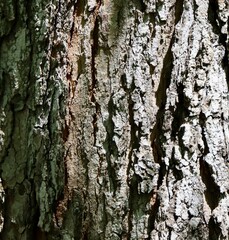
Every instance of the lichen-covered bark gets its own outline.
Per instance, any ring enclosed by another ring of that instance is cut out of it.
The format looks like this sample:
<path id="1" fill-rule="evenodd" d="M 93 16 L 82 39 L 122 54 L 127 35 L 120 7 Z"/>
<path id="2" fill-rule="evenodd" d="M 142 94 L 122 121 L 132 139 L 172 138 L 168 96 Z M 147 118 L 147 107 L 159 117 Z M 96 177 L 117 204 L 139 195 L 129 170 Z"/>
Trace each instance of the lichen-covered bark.
<path id="1" fill-rule="evenodd" d="M 0 2 L 0 90 L 1 94 L 0 103 L 1 109 L 0 113 L 1 135 L 0 141 L 1 145 L 0 158 L 1 180 L 1 239 L 32 239 L 39 235 L 43 231 L 49 231 L 52 225 L 55 206 L 64 189 L 64 170 L 62 130 L 62 124 L 65 114 L 64 100 L 67 93 L 67 87 L 64 81 L 66 79 L 67 43 L 70 27 L 66 19 L 70 19 L 71 11 L 67 10 L 68 5 L 63 1 L 58 1 L 54 3 L 50 1 L 16 1 L 10 0 Z"/>
<path id="2" fill-rule="evenodd" d="M 133 0 L 44 1 L 37 0 L 30 2 L 9 0 L 0 4 L 0 125 L 0 168 L 1 184 L 0 192 L 1 208 L 0 223 L 1 239 L 146 239 L 228 239 L 229 232 L 228 159 L 229 136 L 228 59 L 228 28 L 229 4 L 227 0 Z"/>

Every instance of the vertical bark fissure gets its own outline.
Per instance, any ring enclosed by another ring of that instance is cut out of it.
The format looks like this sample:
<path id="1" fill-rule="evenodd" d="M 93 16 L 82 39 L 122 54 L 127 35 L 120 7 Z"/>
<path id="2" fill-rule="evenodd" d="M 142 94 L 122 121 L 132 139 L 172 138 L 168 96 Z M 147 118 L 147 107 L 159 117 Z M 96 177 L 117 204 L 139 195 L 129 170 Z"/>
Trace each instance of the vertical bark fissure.
<path id="1" fill-rule="evenodd" d="M 35 40 L 34 36 L 33 21 L 32 22 L 33 16 L 33 11 L 32 4 L 29 0 L 25 5 L 25 13 L 26 17 L 25 22 L 28 38 L 28 48 L 29 54 L 28 61 L 28 70 L 27 79 L 25 76 L 25 82 L 27 86 L 23 96 L 24 100 L 24 105 L 21 110 L 27 109 L 29 113 L 28 115 L 30 116 L 35 112 L 29 110 L 29 102 L 32 95 L 30 91 L 35 83 L 34 78 L 34 70 L 33 66 L 34 62 L 34 59 L 36 55 L 34 48 Z M 30 197 L 27 197 L 29 202 L 27 207 L 31 208 L 30 213 L 25 218 L 27 219 L 24 221 L 31 221 L 31 227 L 30 225 L 26 231 L 30 232 L 27 234 L 28 238 L 31 234 L 35 239 L 41 238 L 39 239 L 46 239 L 45 233 L 38 226 L 39 216 L 40 218 L 39 206 L 36 197 L 36 188 L 34 183 L 34 179 L 30 179 L 32 174 L 28 169 L 26 174 L 25 172 L 25 178 L 23 182 L 19 187 L 24 187 L 23 183 L 28 181 L 28 185 L 32 187 L 29 192 L 28 189 L 24 189 L 21 195 L 26 194 Z M 42 236 L 38 237 L 37 232 L 40 232 Z M 29 122 L 29 118 L 28 120 L 27 122 Z"/>
<path id="2" fill-rule="evenodd" d="M 134 82 L 133 81 L 130 89 L 128 89 L 128 113 L 129 117 L 130 133 L 130 140 L 129 153 L 129 157 L 128 155 L 129 162 L 127 170 L 127 176 L 130 176 L 130 170 L 134 168 L 134 164 L 138 163 L 137 162 L 137 158 L 135 155 L 135 151 L 137 152 L 140 146 L 140 134 L 141 126 L 137 126 L 134 120 L 134 103 L 131 98 L 131 95 L 135 88 Z M 138 182 L 139 178 L 134 172 L 130 179 L 128 179 L 129 191 L 130 191 L 129 198 L 129 205 L 128 224 L 129 224 L 128 228 L 127 239 L 131 239 L 131 232 L 133 228 L 133 217 L 135 212 L 138 205 L 139 198 L 140 196 L 138 192 Z"/>
<path id="3" fill-rule="evenodd" d="M 73 6 L 72 22 L 70 30 L 69 44 L 71 45 L 74 34 L 74 33 L 76 30 L 75 21 L 75 17 L 76 17 L 79 6 L 79 2 L 81 1 L 76 0 L 76 2 L 74 1 L 70 2 L 68 6 L 68 10 L 71 10 L 69 9 Z"/>
<path id="4" fill-rule="evenodd" d="M 90 88 L 91 100 L 95 108 L 95 112 L 93 115 L 93 119 L 92 123 L 94 130 L 93 134 L 94 136 L 94 147 L 96 144 L 96 135 L 98 131 L 97 121 L 100 114 L 100 106 L 96 99 L 96 94 L 97 80 L 97 75 L 96 62 L 95 60 L 99 50 L 98 33 L 99 35 L 99 19 L 98 12 L 101 5 L 101 1 L 99 0 L 97 3 L 97 5 L 93 13 L 94 15 L 94 23 L 92 35 L 91 55 L 91 74 L 92 80 Z"/>
<path id="5" fill-rule="evenodd" d="M 204 160 L 204 156 L 205 156 L 210 152 L 209 149 L 205 135 L 204 129 L 206 128 L 206 116 L 201 112 L 199 116 L 199 120 L 201 128 L 202 139 L 204 144 L 204 148 L 202 151 L 203 156 L 201 156 L 199 160 L 200 168 L 200 175 L 202 180 L 206 187 L 204 192 L 207 203 L 211 209 L 212 212 L 218 205 L 220 198 L 220 191 L 219 187 L 215 182 L 212 176 L 213 171 L 211 170 L 211 166 Z M 214 222 L 214 220 L 213 220 L 209 222 L 209 228 Z"/>
<path id="6" fill-rule="evenodd" d="M 73 114 L 71 109 L 75 95 L 77 84 L 79 82 L 73 80 L 73 63 L 70 61 L 73 61 L 73 59 L 68 59 L 67 65 L 67 69 L 68 69 L 66 78 L 69 84 L 68 91 L 69 89 L 70 100 L 67 107 L 68 107 L 70 116 L 72 120 L 73 123 L 75 119 L 74 114 Z M 78 34 L 76 33 L 77 29 L 75 25 L 75 20 L 76 16 L 80 13 L 77 12 L 80 12 L 80 5 L 81 1 L 76 1 L 76 3 L 74 2 L 72 2 L 69 6 L 70 9 L 73 6 L 72 20 L 70 21 L 72 22 L 70 30 L 68 43 L 69 47 L 69 51 L 74 51 L 72 50 L 71 50 L 73 40 L 73 38 L 74 38 L 78 37 L 74 35 Z M 69 134 L 67 130 L 70 127 L 65 124 L 66 132 L 67 133 L 66 136 L 70 135 Z M 78 64 L 78 74 L 80 71 L 80 64 Z M 75 79 L 78 79 L 78 75 L 77 78 Z M 80 57 L 83 58 L 83 56 Z M 66 138 L 67 137 L 63 138 L 66 139 Z M 78 62 L 80 59 L 79 57 L 79 59 Z"/>
<path id="7" fill-rule="evenodd" d="M 106 159 L 108 166 L 108 173 L 110 181 L 111 187 L 111 189 L 110 189 L 114 196 L 115 196 L 117 188 L 117 181 L 116 177 L 115 166 L 111 161 L 111 155 L 113 155 L 113 157 L 117 159 L 118 155 L 118 150 L 116 144 L 113 140 L 114 134 L 114 124 L 112 118 L 115 110 L 113 109 L 115 108 L 112 97 L 111 95 L 108 104 L 108 110 L 109 116 L 106 122 L 104 123 L 106 130 L 107 133 L 104 145 L 104 147 L 106 151 Z"/>
<path id="8" fill-rule="evenodd" d="M 209 231 L 209 235 L 208 239 L 211 240 L 216 240 L 221 239 L 222 234 L 221 233 L 221 229 L 219 223 L 216 222 L 213 216 L 212 216 L 209 221 L 208 226 Z"/>
<path id="9" fill-rule="evenodd" d="M 209 153 L 209 149 L 205 134 L 206 121 L 206 117 L 204 113 L 202 112 L 200 112 L 199 117 L 199 123 L 201 127 L 201 132 L 202 138 L 204 145 L 204 149 L 202 151 L 204 156 L 205 156 Z"/>
<path id="10" fill-rule="evenodd" d="M 31 28 L 31 24 L 30 22 L 32 9 L 31 11 L 31 3 L 29 2 L 27 2 L 26 7 L 26 12 L 27 16 L 26 23 L 26 29 L 28 29 L 29 39 L 29 59 L 28 64 L 29 62 L 28 79 L 27 89 L 26 94 L 25 103 L 26 105 L 29 99 L 29 90 L 31 86 L 32 78 L 32 65 L 34 52 L 33 39 L 33 34 Z"/>
<path id="11" fill-rule="evenodd" d="M 176 0 L 175 5 L 175 25 L 180 21 L 183 11 L 184 4 L 184 0 Z"/>
<path id="12" fill-rule="evenodd" d="M 165 110 L 166 99 L 167 99 L 166 95 L 166 91 L 170 85 L 171 77 L 173 66 L 172 61 L 173 63 L 172 47 L 174 39 L 174 36 L 172 36 L 167 52 L 164 57 L 163 64 L 160 81 L 156 94 L 155 93 L 157 104 L 159 108 L 156 117 L 156 122 L 150 136 L 151 140 L 151 146 L 153 150 L 154 161 L 160 164 L 159 174 L 158 178 L 157 187 L 157 192 L 161 185 L 166 174 L 166 166 L 162 159 L 164 155 L 162 147 L 163 143 L 163 125 Z M 155 202 L 150 212 L 148 232 L 150 233 L 154 228 L 156 218 L 159 208 L 160 204 L 160 200 L 156 192 Z"/>
<path id="13" fill-rule="evenodd" d="M 208 204 L 212 211 L 218 206 L 221 194 L 220 193 L 220 189 L 218 185 L 216 184 L 214 179 L 212 176 L 213 171 L 211 170 L 211 166 L 205 161 L 202 159 L 200 159 L 200 173 L 202 180 L 206 187 L 205 192 L 205 194 L 206 200 Z"/>
<path id="14" fill-rule="evenodd" d="M 71 131 L 73 131 L 75 124 L 76 117 L 73 109 L 74 107 L 74 102 L 76 95 L 76 91 L 77 83 L 76 76 L 73 75 L 73 68 L 75 46 L 73 46 L 77 37 L 77 29 L 75 25 L 75 17 L 81 13 L 78 12 L 82 11 L 82 5 L 83 5 L 81 1 L 71 1 L 67 6 L 68 12 L 73 7 L 71 18 L 71 24 L 69 29 L 68 50 L 66 69 L 67 68 L 66 74 L 66 78 L 68 90 L 64 93 L 68 93 L 68 97 L 63 96 L 66 106 L 64 106 L 67 116 L 65 116 L 64 122 L 62 128 L 62 137 L 65 148 L 63 159 L 64 171 L 64 188 L 57 199 L 55 204 L 54 213 L 54 224 L 55 230 L 61 234 L 61 231 L 66 220 L 65 219 L 68 213 L 68 211 L 71 212 L 70 208 L 73 206 L 69 204 L 74 201 L 74 189 L 78 186 L 72 186 L 72 172 L 70 165 L 73 164 L 74 150 L 75 147 L 72 142 L 72 137 L 74 140 L 75 134 Z M 58 7 L 60 11 L 61 6 L 61 2 L 59 1 Z M 57 23 L 57 16 L 54 21 Z M 58 52 L 58 47 L 56 51 Z"/>
<path id="15" fill-rule="evenodd" d="M 170 85 L 171 81 L 171 77 L 173 69 L 173 60 L 174 60 L 173 56 L 172 49 L 175 39 L 175 31 L 174 29 L 171 38 L 170 43 L 166 53 L 163 59 L 163 63 L 159 85 L 156 94 L 155 94 L 157 106 L 159 107 L 156 117 L 156 122 L 150 136 L 154 159 L 155 162 L 160 164 L 159 174 L 158 178 L 157 187 L 156 191 L 153 192 L 153 204 L 151 208 L 150 215 L 148 222 L 148 234 L 155 228 L 155 223 L 161 202 L 160 198 L 157 193 L 159 190 L 163 182 L 163 179 L 168 177 L 168 170 L 166 167 L 165 162 L 161 160 L 165 154 L 163 149 L 164 137 L 164 132 L 163 127 L 165 111 L 165 105 L 167 101 L 167 90 Z M 184 0 L 177 0 L 174 5 L 175 11 L 174 18 L 175 16 L 174 27 L 179 22 L 183 13 L 183 8 Z M 171 236 L 171 229 L 169 229 L 169 240 Z M 180 104 L 183 105 L 182 99 L 179 99 Z M 177 121 L 180 116 L 177 116 Z M 179 107 L 177 105 L 177 110 Z M 166 182 L 167 185 L 167 179 Z"/>
<path id="16" fill-rule="evenodd" d="M 182 135 L 183 137 L 181 126 L 185 122 L 189 115 L 189 101 L 185 98 L 184 93 L 184 86 L 182 83 L 178 83 L 177 86 L 178 97 L 178 101 L 176 104 L 176 108 L 173 115 L 174 115 L 174 117 L 172 123 L 171 135 L 171 139 L 174 140 L 175 140 L 178 136 L 179 144 L 182 148 Z"/>
<path id="17" fill-rule="evenodd" d="M 130 176 L 130 171 L 133 166 L 133 152 L 134 134 L 135 134 L 134 127 L 133 113 L 131 101 L 131 96 L 129 90 L 128 91 L 128 113 L 129 117 L 130 133 L 131 134 L 130 139 L 130 150 L 128 156 L 128 161 L 127 176 Z M 127 240 L 130 240 L 131 238 L 131 233 L 133 226 L 132 219 L 133 221 L 133 202 L 134 194 L 132 189 L 132 179 L 129 178 L 128 181 L 128 185 L 130 189 L 129 202 L 129 206 L 128 223 L 128 227 Z M 125 83 L 125 79 L 123 76 L 122 80 L 124 80 L 121 82 Z M 125 87 L 124 89 L 127 87 L 123 86 Z"/>

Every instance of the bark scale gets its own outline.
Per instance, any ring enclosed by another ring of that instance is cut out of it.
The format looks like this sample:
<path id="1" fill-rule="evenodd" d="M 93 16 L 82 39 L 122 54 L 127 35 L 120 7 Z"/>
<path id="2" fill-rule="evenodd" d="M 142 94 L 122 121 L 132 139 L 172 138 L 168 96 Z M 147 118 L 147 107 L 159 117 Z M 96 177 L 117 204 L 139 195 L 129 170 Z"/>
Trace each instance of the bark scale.
<path id="1" fill-rule="evenodd" d="M 171 239 L 228 239 L 229 224 L 228 209 L 229 205 L 228 160 L 229 137 L 228 123 L 229 113 L 228 82 L 228 27 L 229 5 L 228 0 L 163 0 L 152 0 L 116 1 L 112 0 L 64 1 L 34 1 L 30 3 L 10 0 L 0 4 L 0 86 L 1 124 L 0 139 L 1 147 L 0 158 L 1 180 L 1 239 Z"/>

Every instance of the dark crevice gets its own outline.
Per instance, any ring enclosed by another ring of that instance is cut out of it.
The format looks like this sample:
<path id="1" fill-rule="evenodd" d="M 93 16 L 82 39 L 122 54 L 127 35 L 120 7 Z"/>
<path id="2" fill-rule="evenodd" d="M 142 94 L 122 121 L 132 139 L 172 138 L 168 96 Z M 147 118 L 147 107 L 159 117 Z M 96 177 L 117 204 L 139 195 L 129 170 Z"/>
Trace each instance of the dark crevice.
<path id="1" fill-rule="evenodd" d="M 157 215 L 160 205 L 160 200 L 158 196 L 156 196 L 155 202 L 150 211 L 150 215 L 148 219 L 148 236 L 150 236 L 151 231 L 154 229 L 155 229 L 155 223 Z M 152 239 L 149 237 L 148 240 Z"/>
<path id="2" fill-rule="evenodd" d="M 129 204 L 129 208 L 128 223 L 128 227 L 127 240 L 131 240 L 131 232 L 133 228 L 133 221 L 134 211 L 134 207 L 135 199 L 134 199 L 137 195 L 138 193 L 136 191 L 136 185 L 134 189 L 131 188 L 129 198 L 128 200 Z"/>
<path id="3" fill-rule="evenodd" d="M 140 0 L 133 0 L 133 3 L 135 3 L 136 8 L 142 12 L 145 13 L 146 11 L 147 6 L 145 5 L 144 1 Z"/>
<path id="4" fill-rule="evenodd" d="M 31 24 L 30 19 L 32 19 L 33 13 L 30 0 L 28 1 L 26 5 L 26 12 L 27 16 L 26 23 L 26 29 L 28 30 L 29 44 L 30 51 L 29 52 L 29 57 L 27 61 L 28 63 L 29 68 L 28 72 L 27 85 L 27 90 L 25 91 L 27 95 L 24 102 L 27 103 L 29 99 L 29 90 L 31 87 L 32 83 L 34 83 L 33 70 L 33 60 L 34 52 L 33 35 L 33 27 Z M 29 105 L 28 103 L 27 105 Z"/>
<path id="5" fill-rule="evenodd" d="M 133 151 L 134 145 L 136 145 L 136 139 L 135 134 L 136 134 L 134 125 L 133 101 L 132 103 L 131 96 L 130 90 L 131 91 L 133 91 L 134 87 L 135 87 L 133 83 L 132 84 L 131 89 L 127 89 L 126 84 L 126 75 L 121 76 L 121 80 L 122 86 L 125 91 L 128 91 L 128 98 L 129 106 L 128 104 L 129 118 L 130 132 L 131 136 L 130 145 L 130 151 L 128 157 L 129 162 L 128 165 L 127 172 L 127 176 L 129 176 L 130 170 L 133 166 Z M 128 223 L 128 227 L 127 240 L 130 240 L 131 238 L 131 233 L 133 226 L 133 221 L 132 223 L 133 217 L 133 208 L 134 206 L 133 199 L 137 193 L 136 192 L 137 185 L 133 187 L 133 179 L 128 179 L 128 184 L 130 189 L 130 193 L 128 201 L 129 203 L 129 208 Z M 135 141 L 135 144 L 132 144 L 134 143 Z"/>
<path id="6" fill-rule="evenodd" d="M 48 119 L 46 127 L 47 127 L 49 139 L 49 144 L 47 144 L 47 147 L 51 149 L 52 144 L 53 146 L 53 141 L 55 138 L 56 130 L 55 132 L 56 128 L 55 121 L 57 119 L 54 120 L 55 117 L 54 116 L 55 111 L 53 111 L 55 98 L 55 89 L 53 89 L 54 93 L 53 91 L 50 97 L 51 101 L 49 112 L 48 115 Z M 48 158 L 50 157 L 48 156 L 47 156 Z M 49 90 L 49 85 L 48 88 Z"/>
<path id="7" fill-rule="evenodd" d="M 72 146 L 70 145 L 66 151 L 64 157 L 64 186 L 68 186 L 69 182 L 68 183 L 69 175 L 67 164 L 68 159 L 67 161 L 67 159 L 69 155 L 70 151 L 70 150 Z M 64 192 L 62 193 L 63 195 L 63 200 L 64 198 Z M 60 196 L 60 201 L 62 198 L 62 196 Z"/>
<path id="8" fill-rule="evenodd" d="M 228 90 L 229 88 L 229 44 L 227 43 L 225 47 L 225 54 L 222 61 L 222 66 L 225 72 L 227 84 Z"/>
<path id="9" fill-rule="evenodd" d="M 162 146 L 163 138 L 163 132 L 162 127 L 164 118 L 165 110 L 166 99 L 167 99 L 166 91 L 170 84 L 171 80 L 171 76 L 173 65 L 173 59 L 172 50 L 173 39 L 171 39 L 169 48 L 168 49 L 163 61 L 163 66 L 159 85 L 155 95 L 156 99 L 156 103 L 159 108 L 156 118 L 156 123 L 151 133 L 151 146 L 153 150 L 154 160 L 157 163 L 161 163 L 162 151 L 163 153 L 161 146 Z"/>
<path id="10" fill-rule="evenodd" d="M 212 216 L 209 221 L 208 225 L 209 233 L 209 240 L 216 240 L 221 239 L 221 229 L 219 225 L 215 220 L 213 216 Z"/>
<path id="11" fill-rule="evenodd" d="M 114 135 L 114 125 L 112 117 L 113 117 L 115 108 L 112 97 L 111 95 L 108 105 L 108 109 L 109 115 L 108 119 L 104 123 L 105 128 L 107 133 L 105 142 L 104 143 L 104 147 L 106 150 L 106 158 L 108 166 L 109 177 L 111 186 L 111 190 L 113 193 L 115 195 L 118 185 L 116 174 L 116 166 L 114 166 L 111 162 L 111 156 L 112 154 L 114 158 L 117 158 L 118 156 L 118 149 L 113 139 Z"/>
<path id="12" fill-rule="evenodd" d="M 99 34 L 99 19 L 97 15 L 96 14 L 94 24 L 94 28 L 92 32 L 92 37 L 91 54 L 92 57 L 91 62 L 91 66 L 92 82 L 92 90 L 96 85 L 96 81 L 97 83 L 96 76 L 96 71 L 95 62 L 95 58 L 98 52 L 98 48 L 99 46 L 98 42 Z"/>
<path id="13" fill-rule="evenodd" d="M 99 25 L 99 21 L 97 16 L 96 15 L 95 23 L 93 31 L 93 35 L 92 38 L 93 40 L 91 48 L 91 74 L 92 80 L 91 85 L 89 90 L 90 90 L 91 101 L 95 107 L 95 112 L 93 116 L 93 120 L 92 123 L 94 130 L 93 135 L 94 133 L 94 146 L 96 143 L 96 135 L 98 131 L 97 123 L 98 117 L 98 116 L 100 113 L 100 106 L 96 100 L 95 93 L 96 93 L 97 81 L 97 77 L 96 79 L 97 73 L 96 65 L 95 61 L 96 55 L 97 55 L 99 46 L 98 41 Z"/>
<path id="14" fill-rule="evenodd" d="M 34 231 L 34 240 L 47 240 L 48 239 L 47 235 L 48 234 L 40 229 L 42 228 L 37 227 Z"/>
<path id="15" fill-rule="evenodd" d="M 76 11 L 77 16 L 83 15 L 83 14 L 86 4 L 87 1 L 85 0 L 81 0 L 79 1 L 77 0 L 75 4 L 77 5 L 74 7 Z"/>
<path id="16" fill-rule="evenodd" d="M 128 88 L 128 111 L 129 115 L 130 135 L 131 133 L 130 140 L 130 144 L 129 149 L 130 149 L 128 157 L 129 161 L 127 172 L 127 176 L 130 176 L 130 171 L 135 166 L 133 165 L 137 163 L 137 158 L 133 152 L 138 151 L 138 150 L 140 146 L 141 130 L 141 124 L 140 122 L 138 126 L 134 120 L 134 103 L 131 97 L 131 95 L 135 88 L 134 82 L 133 81 L 129 90 Z M 139 182 L 141 182 L 141 178 L 137 175 L 135 174 L 128 179 L 128 184 L 130 189 L 130 193 L 128 201 L 129 201 L 129 209 L 130 207 L 128 221 L 129 225 L 128 228 L 129 232 L 127 235 L 127 239 L 131 239 L 130 231 L 131 233 L 133 226 L 132 218 L 136 213 L 137 215 L 136 211 L 140 212 L 142 210 L 141 207 L 147 203 L 146 197 L 147 199 L 148 195 L 146 194 L 139 194 L 138 189 Z M 123 80 L 125 80 L 125 78 L 123 75 Z"/>
<path id="17" fill-rule="evenodd" d="M 166 175 L 166 166 L 162 159 L 164 154 L 163 149 L 163 142 L 165 141 L 163 133 L 163 124 L 165 112 L 165 106 L 167 98 L 166 92 L 169 86 L 171 81 L 171 77 L 173 66 L 173 60 L 172 47 L 174 40 L 174 35 L 170 41 L 170 45 L 164 58 L 160 81 L 156 94 L 155 93 L 156 98 L 156 102 L 159 109 L 156 118 L 156 123 L 151 133 L 151 145 L 153 152 L 154 159 L 155 163 L 160 164 L 159 175 L 157 185 L 157 191 L 162 184 L 163 180 Z M 155 225 L 156 217 L 159 209 L 160 203 L 160 198 L 156 195 L 155 203 L 152 207 L 150 212 L 150 216 L 148 222 L 148 235 L 154 229 Z M 181 14 L 183 8 L 175 10 L 179 12 L 179 16 Z"/>
<path id="18" fill-rule="evenodd" d="M 158 192 L 153 191 L 152 190 L 151 197 L 152 198 L 154 198 L 154 203 L 150 210 L 149 215 L 150 213 L 148 220 L 148 227 L 147 231 L 149 236 L 150 236 L 150 232 L 155 228 L 155 223 L 157 216 L 157 214 L 159 210 L 160 204 L 160 198 L 157 193 Z M 166 175 L 166 166 L 164 162 L 163 161 L 160 165 L 159 174 L 157 185 L 157 187 L 156 191 L 158 191 L 160 187 L 162 184 L 163 180 Z M 150 240 L 150 238 L 148 239 Z"/>
<path id="19" fill-rule="evenodd" d="M 183 4 L 184 0 L 176 0 L 175 7 L 175 25 L 180 21 L 183 11 Z"/>
<path id="20" fill-rule="evenodd" d="M 162 146 L 164 141 L 163 130 L 163 124 L 165 111 L 165 107 L 167 96 L 166 92 L 169 86 L 171 81 L 171 77 L 173 66 L 173 61 L 172 46 L 175 40 L 173 36 L 170 42 L 170 45 L 164 58 L 162 71 L 161 73 L 161 77 L 158 89 L 156 93 L 156 102 L 159 108 L 156 118 L 156 123 L 151 133 L 151 146 L 153 150 L 154 161 L 160 164 L 159 175 L 157 186 L 157 191 L 162 184 L 163 180 L 166 175 L 166 166 L 164 162 L 162 162 L 162 158 L 164 154 Z M 148 235 L 155 227 L 155 223 L 160 204 L 160 200 L 158 195 L 156 194 L 155 202 L 151 210 L 149 219 L 148 224 Z M 177 0 L 175 7 L 175 25 L 179 22 L 181 18 L 183 10 L 183 0 Z M 178 169 L 175 174 L 177 179 L 181 177 L 180 171 Z"/>
<path id="21" fill-rule="evenodd" d="M 133 159 L 133 152 L 134 150 L 138 150 L 140 146 L 140 138 L 141 126 L 137 126 L 134 120 L 134 112 L 133 107 L 134 109 L 134 103 L 131 98 L 131 95 L 135 87 L 134 83 L 132 82 L 130 89 L 127 89 L 125 85 L 126 78 L 125 77 L 123 75 L 121 81 L 123 81 L 122 85 L 125 91 L 125 89 L 126 89 L 128 96 L 128 112 L 129 116 L 130 134 L 131 134 L 130 139 L 130 144 L 129 149 L 130 147 L 129 158 L 129 164 L 127 172 L 128 176 L 129 174 L 130 169 L 136 161 L 136 159 Z"/>
<path id="22" fill-rule="evenodd" d="M 167 99 L 166 91 L 170 84 L 173 65 L 173 57 L 172 53 L 173 37 L 170 42 L 170 45 L 164 58 L 163 62 L 163 66 L 159 85 L 155 95 L 157 105 L 159 108 L 156 118 L 156 123 L 151 133 L 151 140 L 154 158 L 155 163 L 161 163 L 161 159 L 162 155 L 163 152 L 161 147 L 163 142 L 163 132 L 162 127 L 164 118 L 165 110 L 166 99 Z"/>
<path id="23" fill-rule="evenodd" d="M 155 66 L 151 65 L 153 64 L 148 63 L 149 65 L 149 71 L 151 76 L 153 76 L 155 70 Z M 152 79 L 151 84 L 152 84 L 152 88 L 154 88 L 155 85 L 154 80 L 155 79 Z"/>
<path id="24" fill-rule="evenodd" d="M 168 239 L 172 239 L 172 228 L 168 226 L 167 226 L 169 231 L 168 238 Z"/>
<path id="25" fill-rule="evenodd" d="M 180 126 L 184 123 L 185 119 L 185 118 L 189 116 L 189 112 L 188 108 L 189 104 L 189 100 L 186 99 L 184 95 L 184 87 L 182 83 L 179 83 L 177 86 L 178 97 L 178 101 L 176 104 L 176 109 L 173 115 L 174 117 L 172 123 L 171 139 L 174 140 L 175 140 L 177 135 L 179 134 Z"/>
<path id="26" fill-rule="evenodd" d="M 162 116 L 156 116 L 160 118 L 158 119 L 157 117 L 157 122 L 158 126 L 160 124 L 161 128 L 157 128 L 157 124 L 154 128 L 151 134 L 152 145 L 154 160 L 156 163 L 160 164 L 159 173 L 157 184 L 157 192 L 162 184 L 163 180 L 166 175 L 166 167 L 165 162 L 162 161 L 162 158 L 164 154 L 163 151 L 162 147 L 163 143 L 163 136 L 162 131 L 163 133 L 162 126 L 163 120 Z M 155 202 L 151 209 L 149 218 L 148 223 L 148 235 L 153 230 L 155 226 L 155 222 L 156 218 L 160 205 L 160 200 L 158 195 L 156 193 L 156 197 Z M 154 191 L 153 194 L 155 194 Z"/>
<path id="27" fill-rule="evenodd" d="M 158 113 L 157 114 L 157 118 L 156 123 L 151 133 L 151 146 L 153 151 L 154 161 L 156 163 L 157 163 L 161 164 L 162 162 L 163 151 L 162 148 L 163 138 L 164 138 L 161 131 L 162 131 L 162 128 L 164 113 L 165 112 L 159 109 Z"/>
<path id="28" fill-rule="evenodd" d="M 93 130 L 93 138 L 94 140 L 93 145 L 95 146 L 96 145 L 97 137 L 96 137 L 98 130 L 97 122 L 98 118 L 97 113 L 94 113 L 92 117 L 93 118 L 92 122 Z M 97 107 L 97 104 L 96 105 Z"/>
<path id="29" fill-rule="evenodd" d="M 84 54 L 81 54 L 78 59 L 77 66 L 78 64 L 78 75 L 75 80 L 72 79 L 73 67 L 72 63 L 68 61 L 67 64 L 67 69 L 68 69 L 66 77 L 69 83 L 69 89 L 68 87 L 69 92 L 69 96 L 73 96 L 71 98 L 73 99 L 75 96 L 76 88 L 78 81 L 78 79 L 84 68 L 85 62 L 85 58 Z M 72 46 L 72 42 L 73 38 L 76 38 L 76 33 L 77 29 L 75 25 L 75 20 L 76 16 L 80 10 L 81 12 L 84 7 L 84 1 L 76 1 L 78 2 L 73 1 L 72 3 L 71 1 L 67 7 L 69 10 L 73 7 L 72 21 L 72 25 L 70 29 L 69 36 L 70 38 L 68 43 L 70 47 Z M 69 108 L 70 116 L 73 117 L 73 114 L 71 114 L 70 106 Z"/>
<path id="30" fill-rule="evenodd" d="M 70 31 L 70 46 L 72 41 L 72 40 L 75 30 L 75 25 L 74 18 L 74 14 L 73 16 L 72 25 Z"/>
<path id="31" fill-rule="evenodd" d="M 194 0 L 193 3 L 193 8 L 194 16 L 194 20 L 196 20 L 196 18 L 198 6 L 196 2 L 196 0 Z"/>
<path id="32" fill-rule="evenodd" d="M 218 205 L 220 198 L 220 190 L 219 186 L 215 183 L 214 179 L 212 176 L 213 171 L 210 165 L 205 161 L 203 157 L 201 157 L 200 160 L 200 173 L 202 180 L 206 187 L 205 193 L 205 197 L 208 204 L 211 209 L 211 210 L 215 209 Z M 202 138 L 204 145 L 203 154 L 204 156 L 208 154 L 209 153 L 209 149 L 205 135 L 204 131 L 205 127 L 206 117 L 202 111 L 199 116 L 199 122 L 202 129 Z"/>
<path id="33" fill-rule="evenodd" d="M 130 97 L 129 102 L 129 121 L 131 128 L 131 149 L 134 150 L 138 150 L 140 146 L 141 129 L 141 123 L 137 126 L 134 120 L 134 112 L 133 107 L 134 109 L 134 103 Z"/>
<path id="34" fill-rule="evenodd" d="M 124 91 L 127 92 L 128 92 L 127 83 L 126 74 L 122 74 L 120 80 L 121 85 Z"/>
<path id="35" fill-rule="evenodd" d="M 97 17 L 96 16 L 95 23 L 93 31 L 93 35 L 92 38 L 93 40 L 91 48 L 92 54 L 91 53 L 92 59 L 91 67 L 92 75 L 92 88 L 96 86 L 96 81 L 97 83 L 96 77 L 96 73 L 95 58 L 98 53 L 99 45 L 99 18 Z"/>
<path id="36" fill-rule="evenodd" d="M 166 96 L 166 91 L 170 84 L 171 80 L 171 75 L 173 67 L 173 63 L 172 46 L 174 41 L 174 37 L 172 37 L 169 47 L 163 61 L 163 67 L 161 73 L 160 82 L 157 90 L 155 95 L 156 97 L 156 104 L 161 108 L 159 109 L 164 109 L 167 97 Z"/>
<path id="37" fill-rule="evenodd" d="M 201 111 L 199 115 L 199 123 L 201 127 L 202 140 L 203 140 L 204 145 L 203 154 L 206 155 L 209 153 L 209 149 L 205 135 L 204 131 L 205 127 L 206 118 L 205 114 Z"/>
<path id="38" fill-rule="evenodd" d="M 180 127 L 180 128 L 177 135 L 178 137 L 178 143 L 180 148 L 179 149 L 181 153 L 181 154 L 183 158 L 186 151 L 189 152 L 189 148 L 188 150 L 187 146 L 184 145 L 183 137 L 185 132 L 185 127 L 184 126 Z"/>
<path id="39" fill-rule="evenodd" d="M 220 35 L 221 33 L 220 23 L 223 22 L 219 19 L 218 14 L 219 9 L 218 2 L 217 0 L 209 0 L 208 17 L 208 19 L 213 28 L 213 30 L 216 34 Z"/>
<path id="40" fill-rule="evenodd" d="M 66 119 L 62 129 L 62 138 L 64 142 L 65 143 L 68 139 L 70 133 L 68 123 L 67 125 Z"/>
<path id="41" fill-rule="evenodd" d="M 205 195 L 206 200 L 211 210 L 213 210 L 218 206 L 220 199 L 220 189 L 218 185 L 216 184 L 214 179 L 212 175 L 213 173 L 211 166 L 202 158 L 201 157 L 199 162 L 200 166 L 200 175 L 204 184 L 205 184 L 206 188 L 204 193 Z"/>

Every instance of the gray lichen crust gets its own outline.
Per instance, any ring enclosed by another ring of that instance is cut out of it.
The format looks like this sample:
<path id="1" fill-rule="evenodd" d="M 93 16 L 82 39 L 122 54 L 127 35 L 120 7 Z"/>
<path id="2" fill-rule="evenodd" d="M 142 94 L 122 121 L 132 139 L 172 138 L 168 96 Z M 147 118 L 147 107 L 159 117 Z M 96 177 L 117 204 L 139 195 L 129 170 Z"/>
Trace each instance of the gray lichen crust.
<path id="1" fill-rule="evenodd" d="M 229 109 L 228 30 L 229 0 L 94 0 L 82 1 L 72 0 L 46 1 L 36 0 L 32 2 L 8 0 L 0 4 L 0 209 L 0 239 L 99 239 L 151 239 L 155 240 L 178 239 L 229 239 L 229 166 L 228 162 L 229 140 Z"/>

